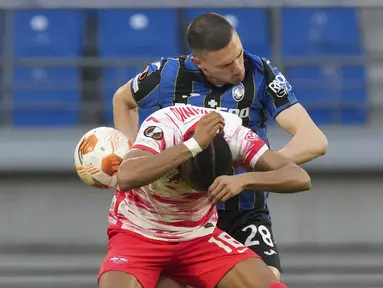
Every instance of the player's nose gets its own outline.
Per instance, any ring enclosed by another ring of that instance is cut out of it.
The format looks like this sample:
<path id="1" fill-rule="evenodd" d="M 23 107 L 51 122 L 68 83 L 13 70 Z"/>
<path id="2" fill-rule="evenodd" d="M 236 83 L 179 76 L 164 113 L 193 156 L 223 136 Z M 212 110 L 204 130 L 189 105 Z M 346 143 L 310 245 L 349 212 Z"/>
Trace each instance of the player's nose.
<path id="1" fill-rule="evenodd" d="M 242 65 L 240 65 L 242 64 L 238 62 L 236 63 L 235 64 L 232 70 L 232 74 L 237 76 L 241 75 L 244 69 Z"/>

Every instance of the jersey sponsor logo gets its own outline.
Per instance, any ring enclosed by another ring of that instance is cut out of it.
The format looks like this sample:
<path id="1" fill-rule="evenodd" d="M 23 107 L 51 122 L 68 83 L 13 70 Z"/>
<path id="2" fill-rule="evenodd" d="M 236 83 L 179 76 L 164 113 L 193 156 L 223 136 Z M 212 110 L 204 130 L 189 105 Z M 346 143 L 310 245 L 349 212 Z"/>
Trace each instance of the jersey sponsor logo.
<path id="1" fill-rule="evenodd" d="M 158 141 L 163 139 L 164 135 L 164 134 L 161 128 L 157 126 L 148 126 L 144 131 L 144 136 L 151 138 Z"/>
<path id="2" fill-rule="evenodd" d="M 289 94 L 292 89 L 291 85 L 288 82 L 284 76 L 280 73 L 276 75 L 274 80 L 270 83 L 268 84 L 268 88 L 272 91 L 275 96 L 279 98 L 284 98 L 288 97 Z"/>
<path id="3" fill-rule="evenodd" d="M 188 95 L 182 95 L 182 98 L 187 99 L 185 98 L 196 97 L 201 96 L 201 94 L 199 93 L 191 93 Z"/>
<path id="4" fill-rule="evenodd" d="M 170 109 L 175 116 L 176 116 L 179 121 L 184 122 L 188 119 L 197 115 L 204 115 L 209 113 L 209 109 L 196 107 L 193 107 L 189 105 L 186 105 L 182 103 L 176 103 L 176 105 L 170 108 Z"/>
<path id="5" fill-rule="evenodd" d="M 269 256 L 273 255 L 278 253 L 274 250 L 272 249 L 271 249 L 268 251 L 264 251 L 264 254 L 268 256 Z"/>
<path id="6" fill-rule="evenodd" d="M 257 134 L 251 130 L 246 134 L 245 139 L 249 141 L 257 141 L 259 138 Z"/>
<path id="7" fill-rule="evenodd" d="M 247 118 L 249 115 L 250 111 L 250 107 L 242 108 L 244 109 L 231 108 L 229 109 L 225 107 L 216 107 L 215 109 L 219 111 L 221 111 L 231 113 L 236 115 L 240 117 L 241 118 Z"/>
<path id="8" fill-rule="evenodd" d="M 225 107 L 216 106 L 219 104 L 213 99 L 208 102 L 209 107 L 211 108 L 203 108 L 191 107 L 191 109 L 188 108 L 190 108 L 190 104 L 179 103 L 175 103 L 175 104 L 176 105 L 169 109 L 177 116 L 177 118 L 182 122 L 183 122 L 190 117 L 201 114 L 207 114 L 212 109 L 225 112 L 231 113 L 236 115 L 240 117 L 241 118 L 247 118 L 249 115 L 250 111 L 250 107 L 247 107 L 242 109 L 232 108 L 229 109 Z M 178 109 L 180 107 L 187 107 L 186 110 Z"/>
<path id="9" fill-rule="evenodd" d="M 245 94 L 245 88 L 243 84 L 242 83 L 238 83 L 240 84 L 235 85 L 232 90 L 232 95 L 234 100 L 238 102 L 242 100 L 244 98 Z"/>

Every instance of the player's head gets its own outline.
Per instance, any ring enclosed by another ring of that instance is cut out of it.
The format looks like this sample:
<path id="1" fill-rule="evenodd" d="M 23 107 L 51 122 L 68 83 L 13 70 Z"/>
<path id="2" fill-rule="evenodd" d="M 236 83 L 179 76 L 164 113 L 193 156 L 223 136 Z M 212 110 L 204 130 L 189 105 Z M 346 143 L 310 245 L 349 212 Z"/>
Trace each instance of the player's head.
<path id="1" fill-rule="evenodd" d="M 209 187 L 214 181 L 218 177 L 222 175 L 233 175 L 233 161 L 231 151 L 229 145 L 225 139 L 223 133 L 219 133 L 212 141 L 210 145 L 202 152 L 195 157 L 190 159 L 182 165 L 181 164 L 180 170 L 183 180 L 193 188 L 199 191 L 207 191 Z"/>
<path id="2" fill-rule="evenodd" d="M 192 60 L 214 84 L 236 84 L 242 81 L 245 77 L 245 73 L 242 44 L 235 29 L 225 18 L 218 14 L 214 13 L 206 13 L 196 18 L 190 25 L 187 31 L 187 39 L 189 46 L 192 50 L 194 55 Z"/>

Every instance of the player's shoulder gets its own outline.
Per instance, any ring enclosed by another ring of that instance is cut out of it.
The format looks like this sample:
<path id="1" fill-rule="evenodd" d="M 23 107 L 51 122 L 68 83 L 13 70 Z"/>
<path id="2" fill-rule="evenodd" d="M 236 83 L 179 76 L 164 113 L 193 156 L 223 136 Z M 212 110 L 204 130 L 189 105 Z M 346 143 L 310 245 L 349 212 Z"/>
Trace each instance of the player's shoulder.
<path id="1" fill-rule="evenodd" d="M 253 65 L 254 71 L 262 73 L 266 75 L 264 76 L 268 76 L 270 74 L 276 75 L 276 70 L 277 68 L 273 65 L 269 59 L 251 53 L 247 51 L 245 51 L 245 55 L 248 61 L 251 61 Z"/>
<path id="2" fill-rule="evenodd" d="M 169 107 L 167 107 L 156 111 L 149 115 L 149 116 L 142 122 L 146 124 L 155 123 L 161 124 L 167 126 L 171 123 L 171 121 L 167 115 L 169 111 Z"/>
<path id="3" fill-rule="evenodd" d="M 160 83 L 160 84 L 164 85 L 168 82 L 174 86 L 174 82 L 175 78 L 179 71 L 181 65 L 181 61 L 179 60 L 183 58 L 183 56 L 178 56 L 180 57 L 167 57 L 161 58 L 160 65 L 158 65 L 159 62 L 152 63 L 153 68 L 158 70 L 160 75 L 159 79 Z"/>
<path id="4" fill-rule="evenodd" d="M 252 63 L 253 70 L 256 72 L 264 72 L 264 69 L 266 61 L 268 61 L 267 59 L 257 55 L 251 53 L 247 51 L 244 51 L 244 54 L 246 58 L 246 61 L 248 61 Z"/>
<path id="5" fill-rule="evenodd" d="M 223 111 L 219 111 L 219 112 L 223 117 L 225 121 L 225 125 L 224 130 L 225 136 L 231 137 L 238 129 L 238 128 L 242 126 L 242 119 L 237 115 L 236 114 Z"/>
<path id="6" fill-rule="evenodd" d="M 147 78 L 147 76 L 151 75 L 152 74 L 156 74 L 158 75 L 157 80 L 158 78 L 158 82 L 164 75 L 164 70 L 167 73 L 178 70 L 179 62 L 177 58 L 163 57 L 158 60 L 157 60 L 146 65 L 144 69 L 133 79 L 136 79 L 137 77 L 137 81 L 141 81 Z"/>

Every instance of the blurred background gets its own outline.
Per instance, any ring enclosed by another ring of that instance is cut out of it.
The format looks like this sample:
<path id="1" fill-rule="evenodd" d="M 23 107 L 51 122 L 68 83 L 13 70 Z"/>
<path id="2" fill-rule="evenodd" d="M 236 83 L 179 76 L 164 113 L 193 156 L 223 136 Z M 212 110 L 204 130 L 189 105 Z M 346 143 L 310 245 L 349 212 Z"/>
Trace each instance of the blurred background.
<path id="1" fill-rule="evenodd" d="M 79 138 L 91 128 L 112 124 L 112 96 L 115 90 L 151 62 L 162 56 L 176 56 L 188 52 L 183 34 L 191 19 L 209 10 L 223 14 L 236 27 L 246 50 L 270 59 L 289 79 L 299 99 L 329 138 L 329 150 L 327 155 L 305 166 L 311 173 L 314 187 L 310 192 L 294 195 L 271 195 L 269 203 L 284 270 L 283 280 L 293 288 L 352 288 L 383 287 L 383 177 L 383 155 L 381 146 L 383 141 L 383 1 L 247 0 L 195 1 L 179 0 L 0 0 L 0 219 L 0 288 L 96 287 L 98 269 L 106 250 L 107 215 L 113 191 L 90 188 L 80 181 L 73 168 L 73 152 Z M 290 138 L 269 120 L 272 149 L 281 148 Z M 151 111 L 140 111 L 144 116 Z"/>

